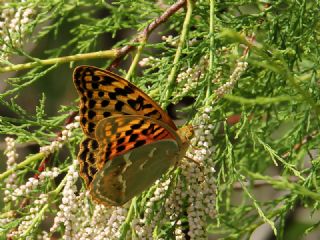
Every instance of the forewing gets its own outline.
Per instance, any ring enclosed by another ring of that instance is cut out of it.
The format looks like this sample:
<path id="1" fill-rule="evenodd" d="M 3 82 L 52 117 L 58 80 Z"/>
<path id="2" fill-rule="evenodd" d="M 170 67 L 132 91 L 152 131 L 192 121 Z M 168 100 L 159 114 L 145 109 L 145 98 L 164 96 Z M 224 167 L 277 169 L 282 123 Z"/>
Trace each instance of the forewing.
<path id="1" fill-rule="evenodd" d="M 167 172 L 170 167 L 174 166 L 179 156 L 179 147 L 176 141 L 172 139 L 165 139 L 138 147 L 130 151 L 120 155 L 109 161 L 96 174 L 90 187 L 90 192 L 93 199 L 99 203 L 107 205 L 113 205 L 120 206 L 149 187 L 166 172 Z"/>
<path id="2" fill-rule="evenodd" d="M 141 90 L 129 82 L 117 75 L 109 71 L 90 66 L 79 66 L 74 70 L 73 79 L 75 85 L 80 96 L 80 123 L 83 130 L 86 135 L 92 138 L 94 138 L 95 127 L 101 119 L 112 116 L 119 115 L 143 115 L 164 122 L 176 131 L 176 127 L 166 112 L 165 112 L 149 97 Z"/>

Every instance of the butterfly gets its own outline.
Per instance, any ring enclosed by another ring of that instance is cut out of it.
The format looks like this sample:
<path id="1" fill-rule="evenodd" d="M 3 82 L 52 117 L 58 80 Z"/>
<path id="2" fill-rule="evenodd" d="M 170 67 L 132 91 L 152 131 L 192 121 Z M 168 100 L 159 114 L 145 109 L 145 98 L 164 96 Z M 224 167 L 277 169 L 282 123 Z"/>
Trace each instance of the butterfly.
<path id="1" fill-rule="evenodd" d="M 93 200 L 108 206 L 121 206 L 149 187 L 181 159 L 185 155 L 188 145 L 188 140 L 192 135 L 192 126 L 186 126 L 178 129 L 168 114 L 162 110 L 160 106 L 141 90 L 131 83 L 119 76 L 109 71 L 90 66 L 80 66 L 75 68 L 73 75 L 73 81 L 80 97 L 80 124 L 85 137 L 80 144 L 78 159 L 80 166 L 80 174 Z"/>

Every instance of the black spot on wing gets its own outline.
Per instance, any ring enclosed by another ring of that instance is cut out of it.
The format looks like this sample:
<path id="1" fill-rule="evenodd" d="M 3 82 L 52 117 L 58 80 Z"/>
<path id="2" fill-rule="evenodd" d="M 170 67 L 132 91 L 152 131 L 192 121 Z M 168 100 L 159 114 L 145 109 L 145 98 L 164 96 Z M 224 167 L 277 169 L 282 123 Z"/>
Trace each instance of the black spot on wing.
<path id="1" fill-rule="evenodd" d="M 91 166 L 90 168 L 89 166 L 89 174 L 90 176 L 94 176 L 96 174 L 97 170 L 96 168 Z"/>
<path id="2" fill-rule="evenodd" d="M 142 118 L 139 122 L 130 126 L 131 129 L 139 129 L 145 124 L 145 120 L 143 119 Z"/>
<path id="3" fill-rule="evenodd" d="M 145 116 L 149 116 L 149 117 L 158 113 L 158 112 L 155 108 L 154 110 L 150 112 L 145 114 Z"/>
<path id="4" fill-rule="evenodd" d="M 95 82 L 91 82 L 93 83 L 91 84 L 93 89 L 98 89 L 99 87 L 99 83 Z"/>
<path id="5" fill-rule="evenodd" d="M 117 145 L 119 145 L 123 143 L 124 143 L 125 139 L 126 138 L 119 138 L 117 141 Z"/>
<path id="6" fill-rule="evenodd" d="M 89 102 L 88 106 L 89 104 L 89 108 L 93 108 L 96 104 L 96 101 L 92 99 L 90 99 Z"/>
<path id="7" fill-rule="evenodd" d="M 78 91 L 82 94 L 80 95 L 83 95 L 85 91 L 82 87 L 78 86 L 77 87 Z M 80 84 L 80 81 L 76 81 L 76 84 Z"/>
<path id="8" fill-rule="evenodd" d="M 146 142 L 145 140 L 139 140 L 134 144 L 134 148 L 141 146 L 147 143 Z"/>
<path id="9" fill-rule="evenodd" d="M 131 108 L 136 109 L 135 106 L 136 108 L 136 101 L 131 99 L 130 99 L 128 100 L 127 101 L 127 102 Z"/>
<path id="10" fill-rule="evenodd" d="M 114 92 L 109 92 L 108 95 L 111 100 L 115 100 L 118 98 L 116 96 L 118 95 Z"/>
<path id="11" fill-rule="evenodd" d="M 88 98 L 92 98 L 93 96 L 93 91 L 89 90 L 87 92 L 87 96 Z"/>
<path id="12" fill-rule="evenodd" d="M 133 130 L 127 130 L 125 133 L 126 136 L 130 136 L 133 132 Z"/>
<path id="13" fill-rule="evenodd" d="M 114 83 L 115 80 L 114 79 L 108 76 L 104 76 L 103 80 L 100 81 L 100 84 L 105 85 L 103 86 L 111 85 L 113 81 Z"/>
<path id="14" fill-rule="evenodd" d="M 132 126 L 130 128 L 134 130 L 141 128 L 142 124 L 139 123 L 139 124 L 130 125 Z"/>
<path id="15" fill-rule="evenodd" d="M 92 164 L 96 163 L 95 162 L 95 158 L 93 153 L 91 152 L 90 152 L 88 157 L 87 158 L 88 161 Z"/>
<path id="16" fill-rule="evenodd" d="M 133 142 L 138 138 L 138 134 L 132 134 L 129 139 L 129 142 Z"/>
<path id="17" fill-rule="evenodd" d="M 140 95 L 136 100 L 136 110 L 138 110 L 138 111 L 143 109 L 144 101 L 144 100 Z"/>
<path id="18" fill-rule="evenodd" d="M 89 164 L 88 163 L 84 161 L 83 163 L 83 167 L 82 171 L 85 173 L 86 173 L 87 176 L 88 174 L 87 175 L 88 171 Z"/>
<path id="19" fill-rule="evenodd" d="M 143 105 L 143 109 L 150 108 L 154 107 L 151 105 L 153 104 L 148 103 L 148 104 Z"/>
<path id="20" fill-rule="evenodd" d="M 81 99 L 81 100 L 84 104 L 85 102 L 86 104 L 87 98 L 86 96 L 82 96 Z"/>
<path id="21" fill-rule="evenodd" d="M 119 146 L 117 146 L 116 150 L 118 151 L 116 152 L 120 152 L 124 150 L 125 150 L 125 146 L 121 145 Z"/>
<path id="22" fill-rule="evenodd" d="M 89 176 L 87 176 L 89 181 L 87 182 L 91 183 L 93 179 L 93 177 L 91 177 L 91 176 L 87 174 Z"/>
<path id="23" fill-rule="evenodd" d="M 143 105 L 144 100 L 143 97 L 139 96 L 138 97 L 136 100 L 136 102 Z"/>
<path id="24" fill-rule="evenodd" d="M 92 81 L 96 82 L 100 80 L 100 77 L 95 75 L 92 76 Z"/>
<path id="25" fill-rule="evenodd" d="M 156 138 L 161 135 L 164 134 L 163 138 L 164 136 L 168 136 L 169 135 L 168 132 L 163 129 L 160 130 L 160 132 L 159 130 L 157 134 L 154 134 L 154 138 Z"/>
<path id="26" fill-rule="evenodd" d="M 87 119 L 83 117 L 81 118 L 81 122 L 84 126 L 87 122 Z"/>
<path id="27" fill-rule="evenodd" d="M 116 95 L 127 96 L 127 94 L 128 94 L 126 90 L 122 88 L 115 88 L 114 91 L 118 94 Z"/>
<path id="28" fill-rule="evenodd" d="M 90 119 L 92 119 L 96 116 L 96 112 L 92 111 L 94 110 L 89 110 L 88 113 L 88 118 Z"/>
<path id="29" fill-rule="evenodd" d="M 89 122 L 88 125 L 88 129 L 89 133 L 93 132 L 95 128 L 95 124 L 91 122 Z"/>
<path id="30" fill-rule="evenodd" d="M 116 104 L 115 105 L 115 110 L 119 112 L 123 111 L 122 110 L 123 105 L 124 107 L 124 103 L 123 102 L 118 100 Z"/>
<path id="31" fill-rule="evenodd" d="M 87 107 L 85 106 L 83 106 L 80 110 L 82 114 L 85 114 L 87 110 Z"/>
<path id="32" fill-rule="evenodd" d="M 111 152 L 109 148 L 105 153 L 105 159 L 108 160 L 109 160 L 109 158 L 111 154 Z"/>
<path id="33" fill-rule="evenodd" d="M 158 125 L 156 125 L 152 123 L 151 125 L 150 123 L 150 127 L 149 125 L 148 130 L 152 133 L 154 133 L 156 131 L 160 128 L 162 128 Z"/>
<path id="34" fill-rule="evenodd" d="M 110 112 L 104 112 L 103 115 L 104 117 L 108 117 L 112 115 L 111 114 Z"/>
<path id="35" fill-rule="evenodd" d="M 104 100 L 101 102 L 101 106 L 104 107 L 108 106 L 109 102 L 108 100 Z"/>
<path id="36" fill-rule="evenodd" d="M 80 152 L 79 157 L 81 160 L 86 159 L 86 157 L 89 151 L 87 148 L 88 147 L 85 148 Z"/>
<path id="37" fill-rule="evenodd" d="M 80 79 L 82 75 L 81 76 L 80 71 L 75 71 L 74 74 L 75 72 L 74 77 L 76 80 L 76 81 L 80 81 Z"/>
<path id="38" fill-rule="evenodd" d="M 128 95 L 129 94 L 134 93 L 134 89 L 133 91 L 129 86 L 125 86 L 124 89 Z"/>
<path id="39" fill-rule="evenodd" d="M 98 142 L 96 140 L 92 140 L 91 145 L 92 149 L 95 150 L 99 147 Z"/>

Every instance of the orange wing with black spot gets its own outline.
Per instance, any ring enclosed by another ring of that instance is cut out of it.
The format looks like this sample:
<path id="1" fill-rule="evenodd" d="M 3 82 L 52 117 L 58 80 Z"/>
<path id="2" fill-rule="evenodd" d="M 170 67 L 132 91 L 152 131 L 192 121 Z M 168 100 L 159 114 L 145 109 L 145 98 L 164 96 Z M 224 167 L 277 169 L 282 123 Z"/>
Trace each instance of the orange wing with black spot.
<path id="1" fill-rule="evenodd" d="M 90 66 L 79 66 L 74 71 L 73 76 L 73 80 L 80 97 L 80 123 L 83 130 L 86 135 L 91 138 L 95 138 L 95 128 L 99 121 L 107 117 L 119 115 L 141 115 L 161 121 L 165 123 L 175 130 L 177 129 L 175 125 L 167 113 L 163 111 L 157 103 L 156 103 L 141 90 L 129 82 L 117 75 L 109 71 Z"/>
<path id="2" fill-rule="evenodd" d="M 89 186 L 98 170 L 97 165 L 98 160 L 97 156 L 99 149 L 98 142 L 94 139 L 89 138 L 85 138 L 80 144 L 80 149 L 78 155 L 78 159 L 80 167 L 80 171 L 79 172 L 81 177 L 84 179 L 86 186 Z"/>
<path id="3" fill-rule="evenodd" d="M 166 124 L 152 118 L 139 115 L 124 115 L 120 116 L 115 116 L 106 118 L 100 121 L 97 125 L 95 133 L 96 139 L 99 145 L 99 151 L 96 165 L 99 170 L 102 168 L 106 160 L 111 159 L 128 151 L 146 144 L 149 144 L 156 141 L 166 139 L 172 139 L 176 141 L 179 147 L 181 145 L 181 141 L 175 130 Z"/>
<path id="4" fill-rule="evenodd" d="M 177 128 L 169 116 L 149 97 L 138 88 L 124 79 L 108 71 L 90 66 L 80 66 L 75 69 L 73 76 L 74 83 L 80 96 L 80 123 L 86 138 L 81 142 L 78 157 L 80 165 L 80 174 L 92 196 L 97 202 L 109 205 L 121 205 L 150 186 L 155 180 L 159 178 L 184 155 L 188 144 L 187 139 Z"/>

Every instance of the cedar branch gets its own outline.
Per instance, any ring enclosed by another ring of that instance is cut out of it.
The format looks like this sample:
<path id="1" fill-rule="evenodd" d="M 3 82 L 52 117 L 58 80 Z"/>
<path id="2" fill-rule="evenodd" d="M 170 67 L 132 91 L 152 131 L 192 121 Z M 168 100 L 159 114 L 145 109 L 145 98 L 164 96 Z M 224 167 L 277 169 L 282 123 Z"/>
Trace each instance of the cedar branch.
<path id="1" fill-rule="evenodd" d="M 128 45 L 127 45 L 117 50 L 117 55 L 108 68 L 108 69 L 115 68 L 119 63 L 125 55 L 126 55 L 131 51 L 133 51 L 136 47 L 136 43 L 143 41 L 146 41 L 150 35 L 158 26 L 167 21 L 169 17 L 170 17 L 180 9 L 186 4 L 186 0 L 179 0 L 174 4 L 164 11 L 162 15 L 161 15 L 150 23 L 150 24 L 139 33 L 138 33 L 136 38 L 131 42 L 134 44 Z"/>

